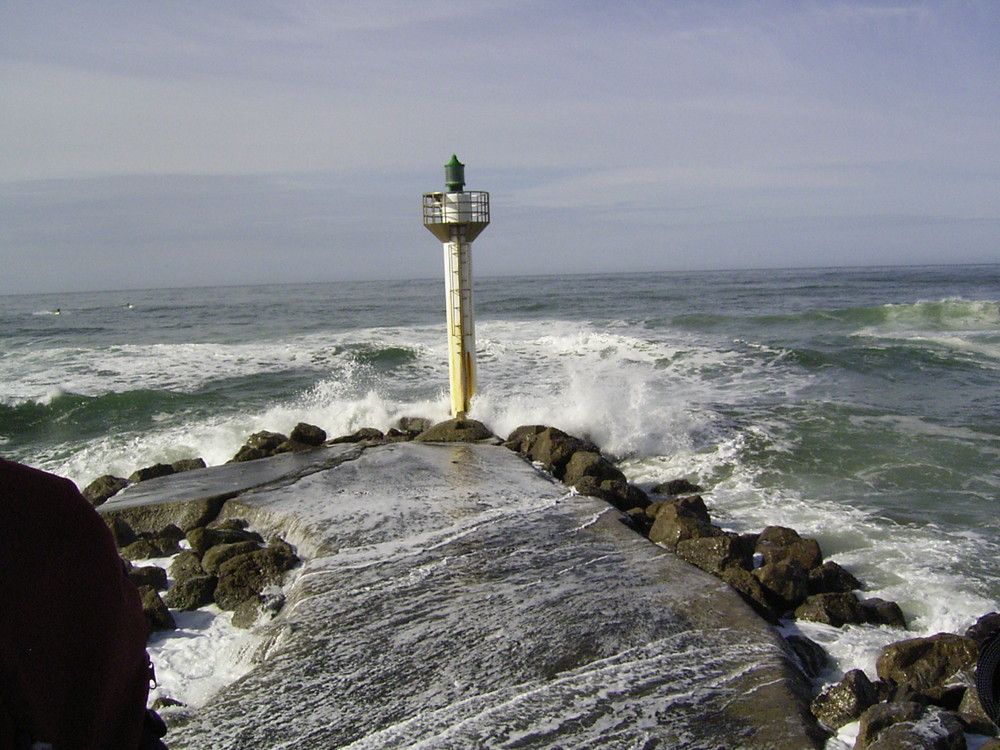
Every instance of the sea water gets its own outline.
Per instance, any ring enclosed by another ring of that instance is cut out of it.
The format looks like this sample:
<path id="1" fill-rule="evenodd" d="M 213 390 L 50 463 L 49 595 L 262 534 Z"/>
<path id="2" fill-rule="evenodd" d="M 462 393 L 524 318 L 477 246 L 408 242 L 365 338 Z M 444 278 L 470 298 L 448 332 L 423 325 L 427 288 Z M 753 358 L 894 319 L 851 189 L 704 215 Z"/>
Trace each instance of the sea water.
<path id="1" fill-rule="evenodd" d="M 780 523 L 819 540 L 825 553 L 866 582 L 866 595 L 899 601 L 915 635 L 962 630 L 985 612 L 1000 608 L 1000 265 L 486 278 L 475 283 L 479 391 L 470 414 L 503 435 L 520 424 L 550 424 L 597 442 L 640 487 L 682 476 L 699 482 L 716 523 L 742 532 Z M 210 464 L 224 463 L 258 429 L 287 432 L 299 421 L 317 424 L 334 437 L 368 426 L 387 430 L 402 416 L 448 418 L 443 280 L 429 280 L 160 290 L 0 297 L 0 455 L 69 477 L 82 486 L 104 473 L 126 476 L 138 467 L 200 455 Z M 826 680 L 856 665 L 873 672 L 879 647 L 902 636 L 890 628 L 792 625 L 825 644 L 835 658 Z"/>

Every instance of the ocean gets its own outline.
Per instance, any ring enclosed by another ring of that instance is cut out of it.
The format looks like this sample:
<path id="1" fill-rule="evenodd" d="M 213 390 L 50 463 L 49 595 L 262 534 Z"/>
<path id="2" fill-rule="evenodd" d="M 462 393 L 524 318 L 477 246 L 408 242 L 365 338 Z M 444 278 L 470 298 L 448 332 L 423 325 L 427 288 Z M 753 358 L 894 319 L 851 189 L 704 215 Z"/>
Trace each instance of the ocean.
<path id="1" fill-rule="evenodd" d="M 961 631 L 1000 600 L 1000 264 L 484 278 L 475 280 L 479 391 L 470 414 L 503 436 L 520 424 L 549 424 L 594 441 L 640 486 L 683 476 L 700 483 L 715 522 L 740 532 L 778 523 L 819 539 L 824 552 L 866 582 L 867 595 L 896 600 L 907 616 L 913 635 Z M 0 455 L 74 479 L 82 487 L 105 472 L 125 476 L 140 466 L 198 456 L 215 465 L 230 459 L 250 433 L 263 429 L 287 432 L 299 421 L 317 424 L 334 437 L 368 426 L 387 430 L 402 416 L 448 418 L 443 279 L 177 289 L 0 297 Z M 879 647 L 906 634 L 872 626 L 841 629 L 789 624 L 824 644 L 836 659 L 827 678 L 858 664 L 873 674 Z"/>

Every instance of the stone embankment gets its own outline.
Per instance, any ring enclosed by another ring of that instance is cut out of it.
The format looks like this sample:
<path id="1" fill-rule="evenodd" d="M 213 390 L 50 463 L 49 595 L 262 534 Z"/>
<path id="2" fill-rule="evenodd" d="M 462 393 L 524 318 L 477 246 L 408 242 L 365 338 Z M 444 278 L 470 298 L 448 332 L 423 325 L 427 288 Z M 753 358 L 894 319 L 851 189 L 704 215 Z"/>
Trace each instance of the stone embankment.
<path id="1" fill-rule="evenodd" d="M 476 420 L 453 420 L 432 426 L 424 419 L 405 419 L 386 433 L 368 427 L 330 441 L 319 427 L 299 423 L 289 436 L 271 432 L 254 433 L 231 461 L 241 462 L 338 443 L 378 444 L 411 440 L 433 442 L 500 442 L 581 494 L 603 499 L 622 512 L 622 520 L 635 531 L 734 588 L 760 616 L 772 624 L 790 618 L 835 626 L 870 624 L 906 629 L 905 619 L 897 603 L 857 595 L 864 585 L 836 562 L 824 559 L 818 542 L 783 526 L 770 526 L 757 533 L 737 534 L 713 524 L 700 487 L 686 479 L 672 479 L 644 490 L 633 484 L 593 443 L 546 425 L 519 426 L 503 442 Z M 874 682 L 861 670 L 850 670 L 839 683 L 827 686 L 812 702 L 811 711 L 822 726 L 832 733 L 851 722 L 861 721 L 856 748 L 965 748 L 965 732 L 995 736 L 998 731 L 980 705 L 974 685 L 974 672 L 981 645 L 1000 631 L 1000 615 L 991 612 L 963 635 L 945 634 L 902 640 L 883 649 Z M 141 589 L 151 630 L 172 627 L 169 609 L 193 609 L 214 601 L 223 609 L 234 610 L 234 624 L 244 628 L 282 608 L 283 598 L 276 584 L 299 562 L 292 547 L 280 539 L 264 540 L 238 522 L 208 523 L 183 531 L 174 526 L 135 534 L 123 520 L 111 516 L 108 520 L 125 560 L 176 555 L 170 571 L 176 582 L 163 600 L 157 592 L 166 588 L 166 571 L 149 567 L 133 569 L 130 575 Z M 204 466 L 201 458 L 140 469 L 127 479 L 102 476 L 83 491 L 98 506 L 128 484 Z M 790 636 L 786 642 L 807 676 L 814 679 L 828 664 L 823 647 L 802 636 Z M 1000 750 L 1000 740 L 990 740 L 983 748 Z M 180 550 L 180 540 L 187 538 L 187 550 Z"/>

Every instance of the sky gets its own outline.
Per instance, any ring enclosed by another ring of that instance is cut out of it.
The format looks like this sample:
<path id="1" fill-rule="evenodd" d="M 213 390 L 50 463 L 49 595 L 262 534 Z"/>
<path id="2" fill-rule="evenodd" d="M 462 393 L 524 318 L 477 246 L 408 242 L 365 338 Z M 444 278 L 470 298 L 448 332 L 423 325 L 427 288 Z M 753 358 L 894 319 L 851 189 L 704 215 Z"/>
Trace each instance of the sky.
<path id="1" fill-rule="evenodd" d="M 431 278 L 442 273 L 441 245 L 421 224 L 421 194 L 444 189 L 444 165 L 454 152 L 466 166 L 467 189 L 490 191 L 492 224 L 472 245 L 476 276 L 792 267 L 1000 262 L 1000 3 L 995 0 L 361 0 L 176 0 L 0 0 L 0 294 L 392 278 Z"/>

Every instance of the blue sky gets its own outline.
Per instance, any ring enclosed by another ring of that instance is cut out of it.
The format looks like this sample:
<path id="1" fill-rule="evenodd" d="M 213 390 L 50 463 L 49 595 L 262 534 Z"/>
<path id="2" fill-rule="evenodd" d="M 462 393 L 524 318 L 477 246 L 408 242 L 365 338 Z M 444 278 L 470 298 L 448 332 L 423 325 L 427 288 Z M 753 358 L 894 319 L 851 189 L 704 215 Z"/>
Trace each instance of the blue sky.
<path id="1" fill-rule="evenodd" d="M 466 165 L 468 188 L 491 191 L 493 224 L 474 244 L 476 275 L 1000 261 L 1000 4 L 994 0 L 886 1 L 786 1 L 424 0 L 148 2 L 144 0 L 0 2 L 0 293 L 436 276 L 442 272 L 440 246 L 420 224 L 420 195 L 443 187 L 443 165 L 455 152 Z"/>

